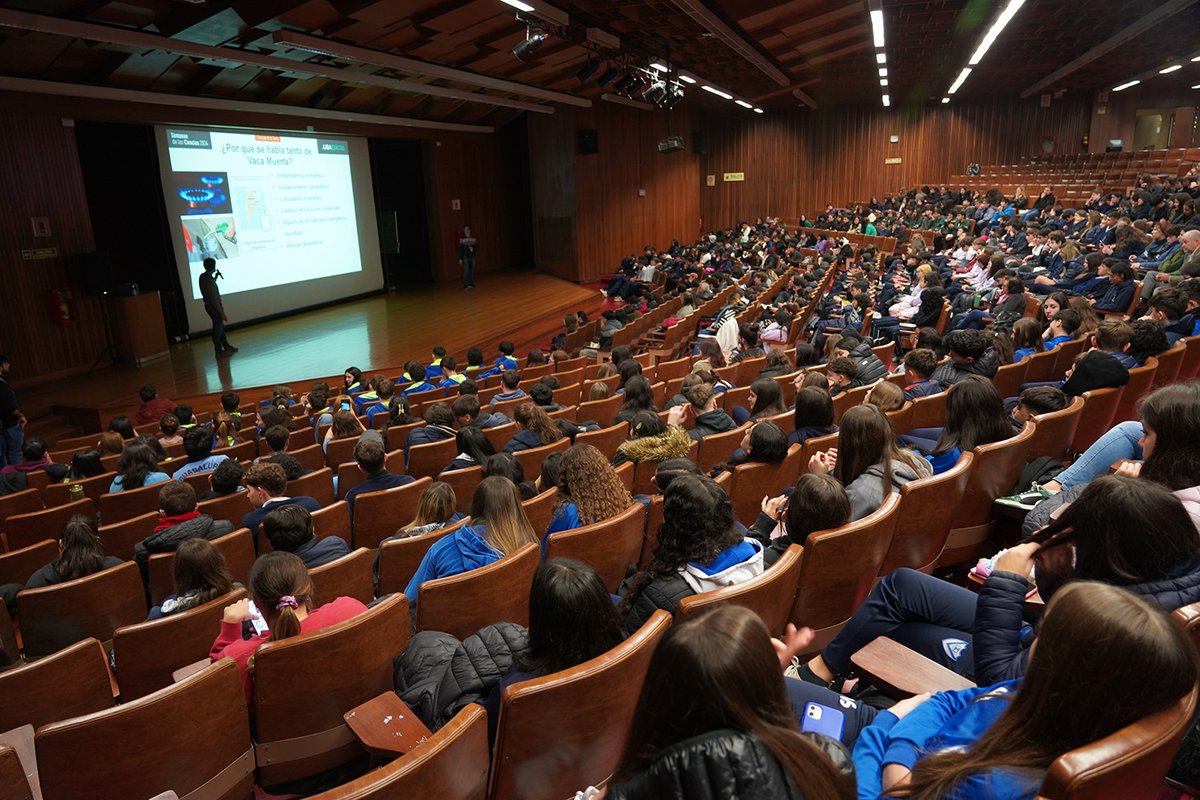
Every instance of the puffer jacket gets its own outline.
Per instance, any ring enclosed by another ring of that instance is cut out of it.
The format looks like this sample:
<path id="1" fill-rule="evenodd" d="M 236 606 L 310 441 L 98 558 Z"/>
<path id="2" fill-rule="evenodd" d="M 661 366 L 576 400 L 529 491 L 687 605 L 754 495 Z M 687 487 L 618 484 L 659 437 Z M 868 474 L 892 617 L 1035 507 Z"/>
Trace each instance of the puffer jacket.
<path id="1" fill-rule="evenodd" d="M 1034 636 L 1024 623 L 1023 614 L 1025 597 L 1032 585 L 1022 576 L 1007 572 L 992 572 L 981 589 L 977 603 L 973 639 L 976 683 L 986 685 L 1023 676 Z M 1181 564 L 1161 579 L 1123 586 L 1168 611 L 1200 601 L 1200 555 Z"/>
<path id="2" fill-rule="evenodd" d="M 696 440 L 700 440 L 705 436 L 727 432 L 738 427 L 736 422 L 723 410 L 718 409 L 699 414 L 695 418 L 695 427 L 688 432 L 689 437 Z"/>
<path id="3" fill-rule="evenodd" d="M 888 375 L 887 367 L 883 363 L 873 352 L 869 341 L 863 340 L 848 353 L 850 358 L 854 360 L 858 367 L 858 371 L 849 388 L 855 388 L 872 384 Z"/>
<path id="4" fill-rule="evenodd" d="M 151 555 L 156 553 L 173 552 L 186 540 L 198 537 L 212 540 L 233 532 L 234 526 L 232 522 L 224 520 L 214 520 L 210 515 L 202 514 L 198 516 L 152 534 L 136 544 L 134 548 L 134 558 L 144 569 Z"/>
<path id="5" fill-rule="evenodd" d="M 619 446 L 613 462 L 614 466 L 631 461 L 648 461 L 657 462 L 672 458 L 686 457 L 693 441 L 684 427 L 676 425 L 670 425 L 666 432 L 660 435 L 628 440 Z"/>
<path id="6" fill-rule="evenodd" d="M 421 631 L 411 638 L 404 652 L 394 659 L 395 692 L 432 731 L 440 729 L 462 708 L 487 696 L 500 682 L 512 666 L 514 660 L 528 651 L 528 637 L 525 628 L 514 623 L 502 622 L 484 628 L 462 641 L 449 634 L 435 631 Z"/>
<path id="7" fill-rule="evenodd" d="M 979 375 L 989 378 L 994 377 L 998 369 L 998 361 L 994 350 L 990 348 L 978 359 L 970 364 L 957 364 L 952 359 L 938 367 L 930 378 L 936 381 L 946 390 L 956 382 L 968 375 Z"/>
<path id="8" fill-rule="evenodd" d="M 610 800 L 803 800 L 805 795 L 758 738 L 750 734 L 729 730 L 718 730 L 686 740 L 663 750 L 648 768 L 627 781 L 609 786 L 606 797 Z M 835 767 L 848 776 L 853 774 L 853 765 L 844 746 L 825 736 L 805 734 L 833 761 Z"/>

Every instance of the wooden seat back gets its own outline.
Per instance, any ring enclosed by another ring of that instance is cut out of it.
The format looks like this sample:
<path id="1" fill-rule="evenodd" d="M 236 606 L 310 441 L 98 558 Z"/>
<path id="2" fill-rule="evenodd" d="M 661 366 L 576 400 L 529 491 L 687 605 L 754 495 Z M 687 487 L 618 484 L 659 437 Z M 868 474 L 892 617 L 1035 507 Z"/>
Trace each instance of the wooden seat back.
<path id="1" fill-rule="evenodd" d="M 590 400 L 579 403 L 577 411 L 577 419 L 581 421 L 595 421 L 603 427 L 611 426 L 625 399 L 623 395 L 614 394 L 600 400 Z M 588 384 L 596 381 L 586 382 L 582 390 L 584 397 L 588 396 Z M 611 382 L 614 388 L 618 376 L 612 376 Z M 607 378 L 604 382 L 610 382 Z"/>
<path id="2" fill-rule="evenodd" d="M 153 797 L 171 789 L 181 797 L 200 796 L 214 800 L 243 800 L 254 793 L 253 760 L 246 703 L 238 667 L 232 660 L 223 660 L 173 685 L 135 701 L 92 714 L 56 722 L 39 729 L 35 741 L 43 800 L 63 800 L 86 797 L 96 800 L 124 800 Z"/>
<path id="3" fill-rule="evenodd" d="M 780 464 L 750 463 L 739 465 L 734 468 L 728 492 L 732 503 L 734 519 L 751 525 L 757 517 L 763 495 L 776 496 L 796 483 L 801 467 L 802 445 L 792 444 L 785 458 Z"/>
<path id="4" fill-rule="evenodd" d="M 804 546 L 798 579 L 799 588 L 790 615 L 791 623 L 812 628 L 817 634 L 807 650 L 814 653 L 833 639 L 868 595 L 890 546 L 897 521 L 900 496 L 893 490 L 876 511 L 861 519 L 831 530 L 811 533 Z"/>
<path id="5" fill-rule="evenodd" d="M 834 419 L 835 423 L 839 423 L 845 412 L 854 406 L 862 403 L 865 399 L 870 390 L 871 386 L 863 386 L 846 390 L 833 397 L 834 415 Z"/>
<path id="6" fill-rule="evenodd" d="M 480 705 L 471 703 L 418 747 L 382 767 L 339 787 L 311 796 L 311 800 L 394 800 L 421 796 L 443 800 L 485 800 L 487 788 L 489 751 L 487 713 Z"/>
<path id="7" fill-rule="evenodd" d="M 97 639 L 87 638 L 53 654 L 0 673 L 0 730 L 6 731 L 25 725 L 37 728 L 55 721 L 111 708 L 114 703 L 107 656 Z"/>
<path id="8" fill-rule="evenodd" d="M 601 577 L 612 593 L 616 593 L 629 568 L 638 562 L 641 554 L 645 527 L 645 507 L 639 502 L 634 501 L 626 510 L 615 516 L 597 523 L 573 529 L 550 534 L 546 540 L 545 558 L 569 558 L 578 560 L 591 566 Z"/>
<path id="9" fill-rule="evenodd" d="M 438 476 L 438 480 L 446 483 L 451 486 L 454 491 L 456 500 L 456 511 L 466 514 L 470 514 L 474 493 L 483 476 L 482 466 L 475 466 L 469 468 L 445 472 Z"/>
<path id="10" fill-rule="evenodd" d="M 457 443 L 456 438 L 452 437 L 435 442 L 412 446 L 408 452 L 408 460 L 407 473 L 415 478 L 427 477 L 434 478 L 457 456 Z"/>
<path id="11" fill-rule="evenodd" d="M 1021 385 L 1025 383 L 1032 355 L 1018 362 L 1011 364 L 1000 366 L 992 380 L 1001 398 L 1015 397 L 1019 395 Z"/>
<path id="12" fill-rule="evenodd" d="M 1197 701 L 1197 689 L 1193 687 L 1192 691 L 1169 708 L 1141 719 L 1099 740 L 1061 755 L 1050 765 L 1038 793 L 1039 800 L 1121 800 L 1134 797 L 1157 797 L 1163 788 L 1163 777 L 1170 768 L 1183 737 L 1194 717 Z"/>
<path id="13" fill-rule="evenodd" d="M 117 472 L 106 472 L 97 476 L 67 483 L 52 483 L 40 489 L 41 495 L 46 508 L 61 505 L 71 502 L 70 490 L 75 486 L 80 486 L 86 496 L 98 504 L 100 496 L 108 491 L 112 481 L 116 476 Z"/>
<path id="14" fill-rule="evenodd" d="M 342 538 L 349 543 L 351 539 L 349 505 L 344 501 L 339 501 L 311 513 L 313 523 L 314 533 L 318 539 L 334 536 Z M 265 536 L 260 539 L 265 543 Z"/>
<path id="15" fill-rule="evenodd" d="M 520 431 L 520 428 L 514 421 L 506 424 L 482 429 L 496 452 L 502 451 L 505 444 L 510 440 Z"/>
<path id="16" fill-rule="evenodd" d="M 250 571 L 256 558 L 253 537 L 247 528 L 240 528 L 230 533 L 212 540 L 212 544 L 220 551 L 233 578 L 234 582 L 248 585 Z M 150 555 L 148 562 L 148 581 L 151 603 L 157 606 L 167 597 L 175 593 L 174 577 L 175 551 Z"/>
<path id="17" fill-rule="evenodd" d="M 974 457 L 966 488 L 955 512 L 950 532 L 937 566 L 960 564 L 978 558 L 977 554 L 988 538 L 995 513 L 993 503 L 996 498 L 1010 494 L 1025 464 L 1028 445 L 1035 433 L 1037 423 L 1029 422 L 1021 432 L 1008 439 L 974 448 Z"/>
<path id="18" fill-rule="evenodd" d="M 1087 348 L 1090 342 L 1087 336 L 1061 343 L 1051 351 L 1054 355 L 1053 364 L 1048 374 L 1043 377 L 1035 377 L 1031 368 L 1027 377 L 1028 382 L 1047 380 L 1058 380 L 1065 377 L 1066 371 L 1073 366 L 1075 358 Z"/>
<path id="19" fill-rule="evenodd" d="M 11 516 L 24 514 L 42 510 L 44 507 L 41 495 L 37 489 L 28 489 L 0 497 L 0 532 L 4 529 L 7 518 Z"/>
<path id="20" fill-rule="evenodd" d="M 373 549 L 379 546 L 380 542 L 413 520 L 416 516 L 421 494 L 432 482 L 431 477 L 423 477 L 418 480 L 399 487 L 372 492 L 358 494 L 355 498 L 353 514 L 353 546 Z"/>
<path id="21" fill-rule="evenodd" d="M 542 463 L 550 453 L 563 453 L 572 445 L 569 437 L 563 437 L 547 445 L 515 451 L 513 454 L 522 466 L 524 473 L 529 480 L 535 479 L 540 473 Z"/>
<path id="22" fill-rule="evenodd" d="M 1153 380 L 1151 390 L 1157 389 L 1174 382 L 1178 381 L 1186 349 L 1186 344 L 1184 340 L 1179 340 L 1171 347 L 1159 353 L 1155 357 L 1158 363 L 1158 367 Z"/>
<path id="23" fill-rule="evenodd" d="M 686 597 L 681 600 L 676 613 L 678 618 L 683 619 L 714 607 L 725 605 L 739 605 L 750 609 L 759 615 L 773 636 L 781 636 L 790 618 L 797 591 L 803 548 L 793 544 L 761 575 L 742 583 Z"/>
<path id="24" fill-rule="evenodd" d="M 544 535 L 550 526 L 559 496 L 557 487 L 550 487 L 537 495 L 521 503 L 531 527 L 538 536 Z"/>
<path id="25" fill-rule="evenodd" d="M 929 427 L 941 427 L 944 423 L 946 411 L 947 392 L 943 391 L 936 394 L 918 398 L 913 401 L 913 407 L 910 430 Z"/>
<path id="26" fill-rule="evenodd" d="M 900 567 L 906 567 L 929 573 L 941 554 L 953 523 L 956 511 L 965 491 L 974 459 L 974 453 L 964 451 L 956 465 L 943 473 L 907 483 L 899 489 L 900 507 L 897 513 L 897 521 L 891 544 L 878 573 L 881 577 Z"/>
<path id="27" fill-rule="evenodd" d="M 99 499 L 99 512 L 101 521 L 106 525 L 127 520 L 159 509 L 159 492 L 163 487 L 162 483 L 101 495 Z"/>
<path id="28" fill-rule="evenodd" d="M 1074 341 L 1061 344 L 1053 350 L 1033 354 L 1024 359 L 1020 363 L 1025 365 L 1024 382 L 1039 382 L 1051 380 L 1055 373 L 1055 362 L 1065 345 L 1072 351 L 1071 359 L 1086 342 L 1082 340 L 1076 340 L 1081 343 L 1077 346 Z M 1011 394 L 1001 394 L 1005 397 L 1015 396 Z M 1020 383 L 1015 388 L 1019 390 Z"/>
<path id="29" fill-rule="evenodd" d="M 463 573 L 424 582 L 420 585 L 417 612 L 417 629 L 422 630 L 438 630 L 462 639 L 473 634 L 483 627 L 502 621 L 528 625 L 528 597 L 533 575 L 540 560 L 538 544 L 531 543 L 491 564 Z"/>
<path id="30" fill-rule="evenodd" d="M 296 459 L 306 471 L 306 474 L 320 470 L 326 467 L 324 452 L 319 444 L 309 444 L 306 446 L 300 447 L 294 450 L 289 449 L 287 453 Z"/>
<path id="31" fill-rule="evenodd" d="M 266 787 L 318 774 L 360 757 L 364 751 L 342 718 L 346 712 L 386 691 L 393 691 L 393 657 L 404 650 L 411 635 L 407 598 L 395 594 L 352 618 L 300 636 L 264 644 L 255 653 L 255 683 L 256 757 L 259 784 Z"/>
<path id="32" fill-rule="evenodd" d="M 337 499 L 344 499 L 351 490 L 365 481 L 366 475 L 354 460 L 338 465 L 336 470 L 337 478 Z M 388 451 L 385 457 L 385 467 L 391 474 L 404 474 L 404 453 L 402 449 Z"/>
<path id="33" fill-rule="evenodd" d="M 98 532 L 107 554 L 125 560 L 132 559 L 135 545 L 153 533 L 153 529 L 157 526 L 160 516 L 157 510 L 116 523 L 100 525 Z"/>
<path id="34" fill-rule="evenodd" d="M 11 516 L 4 522 L 4 537 L 7 542 L 8 550 L 16 550 L 30 546 L 46 539 L 59 539 L 64 525 L 76 514 L 94 518 L 96 506 L 90 498 L 85 497 L 80 500 L 63 505 Z"/>
<path id="35" fill-rule="evenodd" d="M 669 361 L 661 361 L 657 364 L 656 379 L 662 381 L 669 381 L 681 378 L 687 375 L 691 368 L 691 359 L 686 357 Z"/>
<path id="36" fill-rule="evenodd" d="M 810 437 L 803 442 L 799 461 L 803 470 L 807 465 L 812 456 L 819 452 L 825 451 L 838 446 L 839 433 L 832 433 L 822 436 Z"/>
<path id="37" fill-rule="evenodd" d="M 1150 392 L 1158 367 L 1159 361 L 1154 357 L 1149 357 L 1142 366 L 1129 370 L 1129 381 L 1124 387 L 1111 424 L 1138 419 L 1140 402 Z"/>
<path id="38" fill-rule="evenodd" d="M 1029 442 L 1025 460 L 1031 461 L 1039 457 L 1050 457 L 1060 460 L 1066 457 L 1070 450 L 1085 403 L 1082 397 L 1075 397 L 1067 407 L 1057 411 L 1035 416 L 1036 426 L 1034 435 Z"/>
<path id="39" fill-rule="evenodd" d="M 597 448 L 610 460 L 615 457 L 618 447 L 629 438 L 628 424 L 624 422 L 618 422 L 609 426 L 596 431 L 580 433 L 576 437 L 575 444 L 589 444 Z M 586 417 L 578 416 L 579 420 L 586 420 Z"/>
<path id="40" fill-rule="evenodd" d="M 370 602 L 374 596 L 373 551 L 365 548 L 360 548 L 332 562 L 313 568 L 308 571 L 314 587 L 314 604 L 318 606 L 342 596 L 352 597 L 364 603 Z"/>
<path id="41" fill-rule="evenodd" d="M 748 401 L 748 397 L 751 391 L 751 387 L 747 385 L 735 387 L 724 392 L 720 395 L 718 406 L 723 409 L 728 413 L 732 415 L 734 408 L 740 406 L 748 411 L 752 409 Z"/>
<path id="42" fill-rule="evenodd" d="M 47 587 L 23 590 L 17 596 L 25 655 L 30 658 L 47 655 L 90 636 L 103 642 L 110 640 L 115 628 L 144 620 L 147 613 L 144 588 L 137 565 L 129 561 L 89 576 Z"/>
<path id="43" fill-rule="evenodd" d="M 206 514 L 217 520 L 225 520 L 230 521 L 236 526 L 240 525 L 244 516 L 254 510 L 246 491 L 244 490 L 203 501 L 198 504 L 198 509 L 202 514 Z"/>
<path id="44" fill-rule="evenodd" d="M 885 412 L 885 414 L 893 431 L 894 435 L 901 435 L 906 433 L 913 429 L 912 420 L 914 416 L 915 408 L 913 401 L 906 401 L 901 408 Z"/>
<path id="45" fill-rule="evenodd" d="M 25 769 L 15 749 L 9 745 L 0 745 L 0 800 L 35 800 Z"/>
<path id="46" fill-rule="evenodd" d="M 378 596 L 382 597 L 391 593 L 404 591 L 430 548 L 440 539 L 452 533 L 471 521 L 467 517 L 446 527 L 415 536 L 394 539 L 383 542 L 379 548 L 378 569 Z"/>
<path id="47" fill-rule="evenodd" d="M 205 604 L 160 618 L 118 628 L 113 635 L 113 650 L 122 702 L 134 700 L 171 684 L 173 671 L 207 658 L 212 647 L 225 607 L 247 596 L 245 588 L 235 588 L 230 592 Z"/>
<path id="48" fill-rule="evenodd" d="M 59 554 L 57 538 L 48 538 L 44 540 L 0 555 L 0 586 L 7 584 L 19 584 L 23 586 L 31 576 L 45 565 L 57 559 Z"/>
<path id="49" fill-rule="evenodd" d="M 325 465 L 331 467 L 354 460 L 353 453 L 358 441 L 358 436 L 353 436 L 339 439 L 332 439 L 324 443 Z"/>
<path id="50" fill-rule="evenodd" d="M 1184 343 L 1185 351 L 1178 375 L 1178 380 L 1185 380 L 1196 376 L 1200 370 L 1200 335 L 1187 337 L 1180 340 Z"/>
<path id="51" fill-rule="evenodd" d="M 717 465 L 727 462 L 734 451 L 738 449 L 742 440 L 745 436 L 746 430 L 739 428 L 720 433 L 707 435 L 699 440 L 699 447 L 696 460 L 702 472 L 707 474 Z"/>
<path id="52" fill-rule="evenodd" d="M 660 609 L 639 630 L 611 651 L 567 670 L 505 687 L 501 695 L 489 795 L 492 800 L 560 800 L 571 795 L 580 786 L 601 786 L 610 778 L 622 755 L 634 711 L 653 651 L 670 625 L 671 617 Z M 568 706 L 574 713 L 562 713 Z"/>
<path id="53" fill-rule="evenodd" d="M 1072 450 L 1077 453 L 1082 453 L 1112 427 L 1114 418 L 1120 404 L 1124 387 L 1115 387 L 1084 392 L 1081 396 L 1085 401 L 1085 405 L 1080 414 L 1080 418 L 1072 444 Z"/>
<path id="54" fill-rule="evenodd" d="M 286 496 L 293 497 L 310 496 L 324 507 L 333 504 L 335 500 L 333 488 L 333 469 L 323 466 L 288 482 L 285 492 Z"/>

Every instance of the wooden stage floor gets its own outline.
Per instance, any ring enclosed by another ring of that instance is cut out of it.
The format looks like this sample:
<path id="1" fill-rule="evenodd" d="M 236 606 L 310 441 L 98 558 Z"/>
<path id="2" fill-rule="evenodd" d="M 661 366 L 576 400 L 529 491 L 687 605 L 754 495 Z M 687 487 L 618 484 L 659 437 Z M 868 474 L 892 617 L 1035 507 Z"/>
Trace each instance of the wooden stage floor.
<path id="1" fill-rule="evenodd" d="M 225 391 L 286 383 L 303 392 L 313 380 L 339 374 L 352 365 L 368 372 L 402 365 L 406 359 L 429 360 L 432 347 L 441 344 L 464 365 L 467 348 L 481 346 L 488 361 L 495 359 L 498 341 L 513 340 L 521 357 L 533 346 L 542 346 L 562 328 L 562 314 L 582 308 L 590 315 L 598 312 L 606 300 L 597 290 L 531 271 L 481 275 L 474 291 L 445 285 L 415 287 L 229 331 L 228 339 L 241 350 L 226 360 L 215 358 L 209 337 L 171 345 L 168 357 L 135 368 L 130 366 L 103 367 L 75 385 L 86 390 L 73 392 L 72 405 L 99 408 L 106 417 L 138 405 L 137 388 L 148 381 L 157 384 L 160 395 L 179 401 Z M 31 419 L 49 412 L 49 405 L 65 400 L 52 385 L 18 389 L 18 400 Z"/>

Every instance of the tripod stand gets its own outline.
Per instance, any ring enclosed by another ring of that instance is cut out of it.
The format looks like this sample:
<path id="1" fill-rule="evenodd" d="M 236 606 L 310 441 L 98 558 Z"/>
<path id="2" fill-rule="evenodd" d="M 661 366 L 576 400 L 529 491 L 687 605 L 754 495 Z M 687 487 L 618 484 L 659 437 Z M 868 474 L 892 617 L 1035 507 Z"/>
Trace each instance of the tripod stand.
<path id="1" fill-rule="evenodd" d="M 97 355 L 87 374 L 90 376 L 99 365 L 106 359 L 110 361 L 113 367 L 123 363 L 139 368 L 137 363 L 119 352 L 116 345 L 113 332 L 111 314 L 109 308 L 109 293 L 104 291 L 101 295 L 101 306 L 106 345 Z"/>

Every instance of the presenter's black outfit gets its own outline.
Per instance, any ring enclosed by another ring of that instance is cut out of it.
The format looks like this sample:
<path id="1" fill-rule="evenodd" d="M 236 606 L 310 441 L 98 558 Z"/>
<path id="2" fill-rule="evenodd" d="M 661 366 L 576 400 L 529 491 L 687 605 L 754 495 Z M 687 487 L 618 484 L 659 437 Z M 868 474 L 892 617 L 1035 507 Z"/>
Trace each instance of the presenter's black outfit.
<path id="1" fill-rule="evenodd" d="M 477 241 L 474 237 L 468 236 L 459 239 L 459 258 L 463 268 L 463 288 L 474 288 L 475 251 L 477 245 Z"/>
<path id="2" fill-rule="evenodd" d="M 212 273 L 206 272 L 199 277 L 199 287 L 204 300 L 204 307 L 212 323 L 212 339 L 217 356 L 230 355 L 238 349 L 230 345 L 225 336 L 224 329 L 224 313 L 219 290 L 216 284 L 215 278 Z"/>

